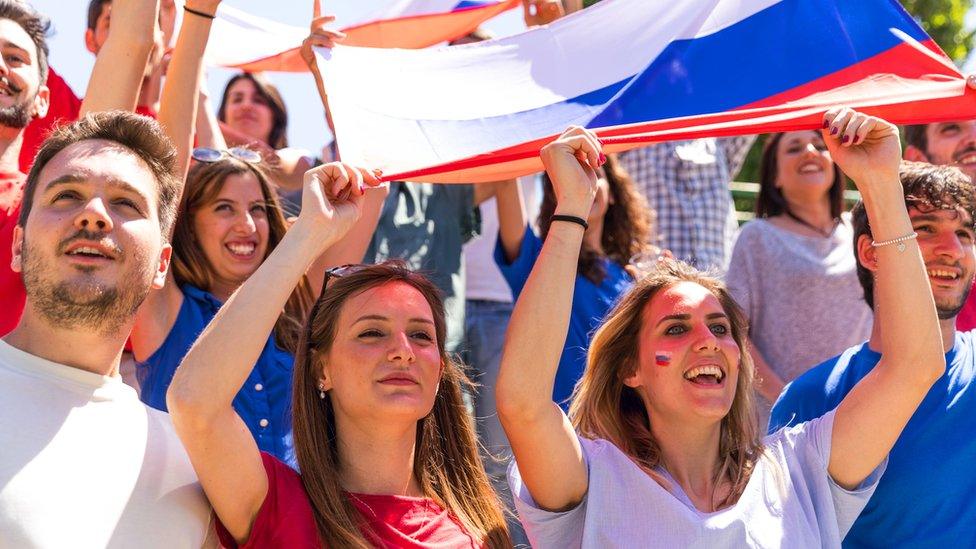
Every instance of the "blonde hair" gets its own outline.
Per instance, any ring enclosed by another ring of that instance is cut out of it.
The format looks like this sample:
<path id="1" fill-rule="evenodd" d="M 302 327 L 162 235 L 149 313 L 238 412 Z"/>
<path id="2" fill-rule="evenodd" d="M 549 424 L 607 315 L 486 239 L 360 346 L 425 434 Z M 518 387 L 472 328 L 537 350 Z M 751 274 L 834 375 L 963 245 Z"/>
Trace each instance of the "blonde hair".
<path id="1" fill-rule="evenodd" d="M 275 189 L 260 164 L 247 163 L 231 156 L 215 162 L 198 162 L 189 171 L 179 209 L 173 237 L 173 254 L 172 267 L 174 278 L 179 285 L 189 284 L 204 291 L 211 291 L 215 281 L 214 269 L 195 239 L 193 221 L 196 212 L 219 195 L 228 177 L 238 175 L 252 174 L 258 181 L 267 210 L 268 228 L 268 243 L 264 260 L 271 253 L 286 233 L 288 225 L 278 201 Z M 294 355 L 297 346 L 303 321 L 313 301 L 313 295 L 307 279 L 303 277 L 289 298 L 275 326 L 275 341 L 283 349 Z"/>
<path id="2" fill-rule="evenodd" d="M 336 335 L 336 324 L 343 305 L 349 298 L 384 284 L 395 281 L 409 284 L 423 295 L 432 310 L 436 335 L 443 371 L 432 412 L 418 421 L 413 473 L 425 494 L 451 513 L 471 536 L 492 548 L 511 548 L 501 505 L 482 466 L 473 423 L 462 398 L 461 384 L 469 383 L 459 364 L 453 361 L 445 350 L 446 326 L 443 302 L 437 289 L 428 279 L 409 270 L 402 262 L 389 261 L 366 267 L 335 280 L 323 294 L 310 315 L 309 337 L 303 332 L 295 362 L 293 396 L 293 426 L 295 447 L 305 489 L 310 501 L 321 541 L 328 546 L 366 548 L 376 541 L 363 518 L 346 497 L 338 477 L 342 466 L 338 450 L 336 424 L 331 392 L 320 398 L 319 387 L 321 357 L 328 353 Z"/>
<path id="3" fill-rule="evenodd" d="M 637 391 L 625 385 L 623 380 L 635 373 L 638 366 L 639 340 L 645 307 L 659 292 L 679 282 L 692 282 L 709 290 L 719 301 L 730 322 L 732 335 L 739 348 L 741 357 L 736 390 L 730 412 L 721 420 L 720 454 L 722 462 L 715 479 L 731 478 L 732 486 L 730 494 L 716 504 L 723 506 L 734 503 L 742 493 L 763 449 L 754 402 L 754 367 L 746 347 L 747 319 L 723 283 L 679 261 L 666 259 L 661 261 L 656 271 L 641 279 L 620 300 L 594 335 L 588 353 L 586 369 L 575 390 L 569 413 L 572 422 L 579 434 L 588 438 L 600 438 L 610 441 L 655 479 L 667 486 L 655 469 L 663 465 L 660 447 L 653 434 L 645 405 Z"/>

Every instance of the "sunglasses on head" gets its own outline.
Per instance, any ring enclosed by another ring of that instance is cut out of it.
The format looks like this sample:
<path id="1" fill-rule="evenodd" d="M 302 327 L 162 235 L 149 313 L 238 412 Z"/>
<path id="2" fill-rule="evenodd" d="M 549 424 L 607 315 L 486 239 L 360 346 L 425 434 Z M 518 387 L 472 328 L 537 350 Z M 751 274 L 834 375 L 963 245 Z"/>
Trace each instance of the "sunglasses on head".
<path id="1" fill-rule="evenodd" d="M 250 164 L 254 164 L 262 162 L 262 157 L 259 152 L 243 147 L 236 147 L 226 150 L 201 147 L 197 147 L 192 150 L 191 157 L 197 161 L 209 163 L 217 162 L 227 158 L 233 158 Z"/>
<path id="2" fill-rule="evenodd" d="M 341 278 L 360 271 L 369 266 L 362 264 L 347 264 L 327 269 L 324 275 L 320 293 L 318 297 L 310 310 L 306 324 L 305 330 L 306 346 L 306 354 L 311 357 L 312 347 L 312 322 L 325 293 L 330 279 L 337 278 Z"/>

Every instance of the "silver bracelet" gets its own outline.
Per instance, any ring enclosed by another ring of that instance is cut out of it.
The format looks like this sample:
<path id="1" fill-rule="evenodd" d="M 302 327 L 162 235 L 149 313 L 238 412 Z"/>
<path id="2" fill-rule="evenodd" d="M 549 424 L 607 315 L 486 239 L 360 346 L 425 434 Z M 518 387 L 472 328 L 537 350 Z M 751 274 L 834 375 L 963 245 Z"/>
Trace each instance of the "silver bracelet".
<path id="1" fill-rule="evenodd" d="M 917 238 L 917 232 L 912 231 L 912 233 L 904 236 L 880 242 L 874 241 L 872 239 L 871 246 L 877 248 L 893 244 L 898 244 L 897 250 L 902 253 L 906 248 L 905 242 Z"/>

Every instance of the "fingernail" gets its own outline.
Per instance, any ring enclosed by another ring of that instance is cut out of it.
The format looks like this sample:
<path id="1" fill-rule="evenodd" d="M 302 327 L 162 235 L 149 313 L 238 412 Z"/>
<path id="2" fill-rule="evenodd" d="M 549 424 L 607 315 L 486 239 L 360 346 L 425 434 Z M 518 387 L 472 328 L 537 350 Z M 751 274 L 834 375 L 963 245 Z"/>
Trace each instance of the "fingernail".
<path id="1" fill-rule="evenodd" d="M 605 163 L 607 158 L 606 158 L 605 154 L 601 153 L 600 152 L 599 160 L 599 164 L 602 165 Z"/>
<path id="2" fill-rule="evenodd" d="M 837 127 L 833 127 L 830 132 L 830 135 L 836 135 L 838 132 L 839 131 Z"/>
<path id="3" fill-rule="evenodd" d="M 860 137 L 861 136 L 855 135 L 852 141 L 852 144 L 856 144 L 859 141 Z"/>
<path id="4" fill-rule="evenodd" d="M 827 129 L 829 126 L 830 125 L 828 121 L 825 120 L 823 123 L 822 127 L 823 129 Z"/>
<path id="5" fill-rule="evenodd" d="M 845 134 L 841 139 L 842 143 L 847 143 L 850 139 L 850 137 L 849 136 Z"/>

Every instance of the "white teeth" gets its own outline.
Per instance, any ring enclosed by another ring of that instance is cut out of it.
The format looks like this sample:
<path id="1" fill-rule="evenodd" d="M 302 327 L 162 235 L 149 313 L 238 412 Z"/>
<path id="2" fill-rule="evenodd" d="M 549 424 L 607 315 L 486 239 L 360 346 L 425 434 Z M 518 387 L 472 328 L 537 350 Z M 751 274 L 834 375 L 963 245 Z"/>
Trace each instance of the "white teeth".
<path id="1" fill-rule="evenodd" d="M 255 249 L 255 244 L 227 244 L 227 248 L 236 255 L 249 255 L 253 253 Z"/>
<path id="2" fill-rule="evenodd" d="M 96 255 L 104 257 L 104 254 L 98 250 L 92 247 L 79 247 L 69 252 L 70 255 L 81 254 Z"/>
<path id="3" fill-rule="evenodd" d="M 949 271 L 938 269 L 928 269 L 929 276 L 940 278 L 945 278 L 954 280 L 959 276 L 957 273 Z"/>
<path id="4" fill-rule="evenodd" d="M 958 163 L 963 164 L 969 164 L 976 163 L 976 153 L 968 153 L 958 159 Z"/>
<path id="5" fill-rule="evenodd" d="M 811 173 L 820 172 L 824 170 L 818 165 L 809 163 L 802 165 L 799 169 L 799 173 Z"/>
<path id="6" fill-rule="evenodd" d="M 721 369 L 716 366 L 703 366 L 697 367 L 691 369 L 684 374 L 685 379 L 693 379 L 700 375 L 709 375 L 713 376 L 718 380 L 723 379 L 724 375 Z"/>

